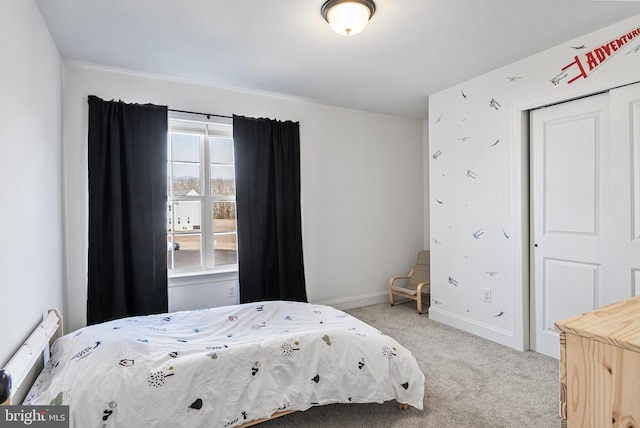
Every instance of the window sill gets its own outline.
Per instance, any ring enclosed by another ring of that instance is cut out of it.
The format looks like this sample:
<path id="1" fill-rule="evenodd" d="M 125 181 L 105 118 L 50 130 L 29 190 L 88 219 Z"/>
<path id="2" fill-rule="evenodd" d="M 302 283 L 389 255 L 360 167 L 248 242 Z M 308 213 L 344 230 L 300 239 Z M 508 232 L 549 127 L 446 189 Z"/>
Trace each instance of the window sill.
<path id="1" fill-rule="evenodd" d="M 213 282 L 236 280 L 238 279 L 238 272 L 237 265 L 232 265 L 227 268 L 218 269 L 214 271 L 211 270 L 207 271 L 198 271 L 169 273 L 168 275 L 168 287 L 175 287 Z"/>

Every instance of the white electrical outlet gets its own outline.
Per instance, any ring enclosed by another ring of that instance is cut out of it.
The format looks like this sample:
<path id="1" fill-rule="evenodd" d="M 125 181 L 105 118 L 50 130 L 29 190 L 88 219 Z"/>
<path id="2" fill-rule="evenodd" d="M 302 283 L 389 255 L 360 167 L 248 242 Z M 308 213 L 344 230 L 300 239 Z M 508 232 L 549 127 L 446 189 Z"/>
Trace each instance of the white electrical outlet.
<path id="1" fill-rule="evenodd" d="M 228 297 L 236 297 L 236 289 L 235 284 L 230 284 L 228 290 Z"/>
<path id="2" fill-rule="evenodd" d="M 489 288 L 485 288 L 482 290 L 483 294 L 483 302 L 491 303 L 491 289 Z"/>

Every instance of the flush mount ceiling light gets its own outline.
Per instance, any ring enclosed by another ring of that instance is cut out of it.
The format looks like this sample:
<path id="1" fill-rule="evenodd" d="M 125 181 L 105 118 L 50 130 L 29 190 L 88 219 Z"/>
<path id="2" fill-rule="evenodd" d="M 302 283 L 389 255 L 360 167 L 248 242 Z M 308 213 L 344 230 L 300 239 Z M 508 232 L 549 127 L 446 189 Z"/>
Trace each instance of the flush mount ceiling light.
<path id="1" fill-rule="evenodd" d="M 323 5 L 321 9 L 321 14 L 335 32 L 342 35 L 354 35 L 362 31 L 366 26 L 369 20 L 375 12 L 376 8 L 375 3 L 371 0 L 328 0 Z"/>

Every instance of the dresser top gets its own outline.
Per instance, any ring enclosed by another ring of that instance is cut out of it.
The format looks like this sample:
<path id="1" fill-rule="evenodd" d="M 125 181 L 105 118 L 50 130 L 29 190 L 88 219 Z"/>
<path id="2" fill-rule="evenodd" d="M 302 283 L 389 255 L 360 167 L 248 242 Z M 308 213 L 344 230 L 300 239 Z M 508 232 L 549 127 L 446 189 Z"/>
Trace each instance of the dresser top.
<path id="1" fill-rule="evenodd" d="M 555 323 L 556 328 L 564 332 L 569 333 L 614 345 L 618 347 L 640 352 L 640 295 L 632 298 L 591 311 Z"/>

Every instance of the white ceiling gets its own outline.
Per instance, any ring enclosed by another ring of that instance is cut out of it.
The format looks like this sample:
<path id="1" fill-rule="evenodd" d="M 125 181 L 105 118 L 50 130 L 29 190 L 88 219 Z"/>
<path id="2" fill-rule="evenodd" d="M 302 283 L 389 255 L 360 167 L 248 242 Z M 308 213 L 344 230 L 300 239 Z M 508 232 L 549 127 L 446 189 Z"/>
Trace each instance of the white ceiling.
<path id="1" fill-rule="evenodd" d="M 319 13 L 324 0 L 35 0 L 64 59 L 188 80 L 215 86 L 279 94 L 330 105 L 415 118 L 426 118 L 428 114 L 428 95 L 476 76 L 633 16 L 640 14 L 640 1 L 536 0 L 376 0 L 377 11 L 364 31 L 350 38 L 334 34 Z"/>

